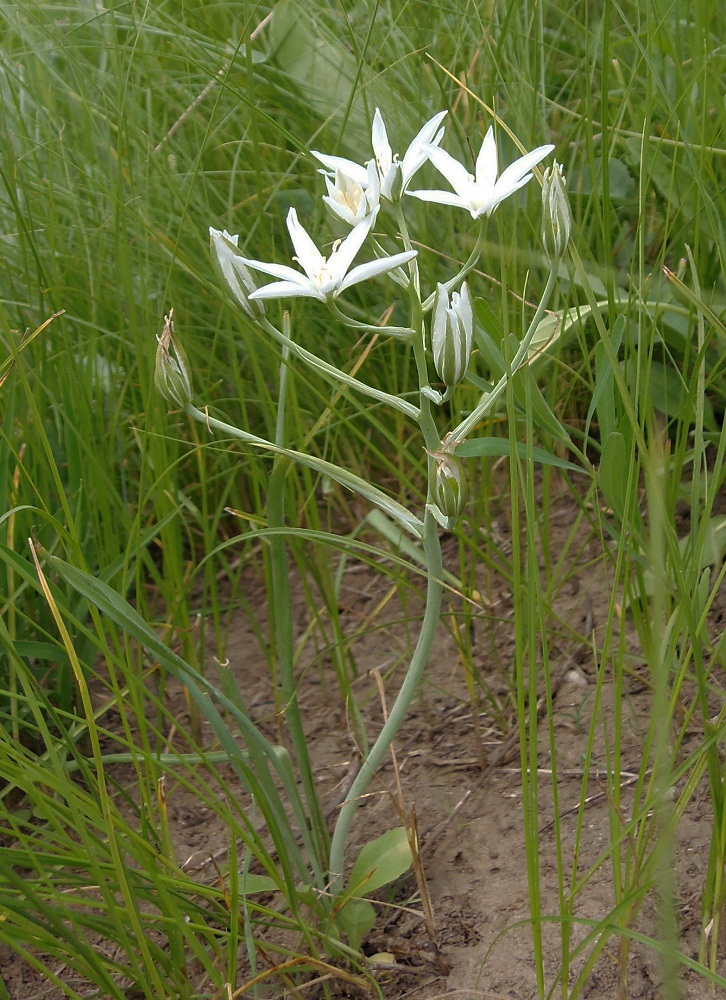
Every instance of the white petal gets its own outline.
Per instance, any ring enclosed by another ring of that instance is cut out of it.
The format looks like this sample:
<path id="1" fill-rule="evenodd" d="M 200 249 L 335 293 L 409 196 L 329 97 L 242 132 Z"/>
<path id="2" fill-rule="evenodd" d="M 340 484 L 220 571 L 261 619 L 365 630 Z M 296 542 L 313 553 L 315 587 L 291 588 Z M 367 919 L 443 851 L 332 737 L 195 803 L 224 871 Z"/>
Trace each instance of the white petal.
<path id="1" fill-rule="evenodd" d="M 226 230 L 220 231 L 212 227 L 209 227 L 209 236 L 214 239 L 215 243 L 218 245 L 225 240 L 232 244 L 235 248 L 238 246 L 239 235 L 230 235 Z"/>
<path id="2" fill-rule="evenodd" d="M 364 264 L 359 265 L 352 270 L 340 284 L 336 292 L 336 296 L 348 287 L 374 276 L 391 270 L 407 262 L 417 255 L 417 251 L 411 250 Z"/>
<path id="3" fill-rule="evenodd" d="M 436 146 L 428 145 L 425 152 L 433 164 L 457 192 L 460 196 L 465 197 L 465 193 L 474 180 L 473 176 L 453 157 L 445 151 Z"/>
<path id="4" fill-rule="evenodd" d="M 449 296 L 446 288 L 442 283 L 438 283 L 435 302 L 435 307 L 431 325 L 432 350 L 437 353 L 439 352 L 442 339 L 445 335 L 446 329 L 446 317 L 449 304 Z"/>
<path id="5" fill-rule="evenodd" d="M 437 146 L 443 134 L 443 130 L 440 130 L 436 140 L 433 138 L 436 134 L 438 127 L 448 112 L 443 111 L 438 113 L 427 122 L 421 129 L 412 142 L 411 146 L 419 144 L 427 144 L 432 143 Z"/>
<path id="6" fill-rule="evenodd" d="M 266 274 L 286 280 L 303 284 L 308 283 L 309 279 L 304 275 L 298 271 L 287 265 L 283 265 L 254 260 L 240 257 L 239 259 L 247 266 Z"/>
<path id="7" fill-rule="evenodd" d="M 515 182 L 503 184 L 501 178 L 496 184 L 489 204 L 487 210 L 489 214 L 502 202 L 528 183 L 531 179 L 533 175 L 529 173 Z"/>
<path id="8" fill-rule="evenodd" d="M 554 145 L 549 144 L 538 147 L 516 160 L 505 169 L 499 179 L 499 183 L 504 185 L 517 184 L 513 190 L 517 190 L 519 180 L 550 153 L 554 150 Z"/>
<path id="9" fill-rule="evenodd" d="M 444 134 L 444 128 L 435 131 L 448 112 L 444 111 L 439 113 L 424 125 L 409 146 L 402 160 L 402 171 L 404 188 L 428 157 L 424 146 L 430 144 L 438 146 Z"/>
<path id="10" fill-rule="evenodd" d="M 465 281 L 461 288 L 458 304 L 458 312 L 466 331 L 468 331 L 468 336 L 471 337 L 473 326 L 473 309 L 472 302 L 467 283 Z"/>
<path id="11" fill-rule="evenodd" d="M 423 201 L 432 202 L 470 209 L 469 200 L 454 193 L 441 190 L 424 190 L 408 191 L 406 193 Z"/>
<path id="12" fill-rule="evenodd" d="M 484 138 L 476 163 L 476 185 L 488 192 L 492 191 L 497 178 L 498 164 L 497 149 L 493 129 L 490 125 Z"/>
<path id="13" fill-rule="evenodd" d="M 297 214 L 295 208 L 290 208 L 287 218 L 287 225 L 298 261 L 309 277 L 320 272 L 326 262 L 325 258 L 317 248 L 309 235 L 298 221 Z"/>
<path id="14" fill-rule="evenodd" d="M 310 282 L 303 285 L 291 282 L 283 281 L 268 284 L 258 289 L 248 297 L 253 300 L 289 297 L 313 297 L 325 302 L 325 296 L 315 289 Z"/>
<path id="15" fill-rule="evenodd" d="M 384 122 L 379 109 L 376 108 L 372 125 L 372 144 L 374 153 L 382 173 L 386 174 L 389 170 L 393 160 L 392 150 L 388 138 Z"/>
<path id="16" fill-rule="evenodd" d="M 316 151 L 311 151 L 312 155 L 316 157 L 323 165 L 333 172 L 339 170 L 358 183 L 365 187 L 367 180 L 367 172 L 365 167 L 350 160 L 338 156 L 323 154 Z"/>
<path id="17" fill-rule="evenodd" d="M 375 219 L 375 213 L 371 213 L 363 221 L 359 222 L 331 255 L 328 264 L 328 269 L 331 275 L 336 281 L 340 281 L 345 275 L 368 235 Z"/>
<path id="18" fill-rule="evenodd" d="M 326 204 L 333 215 L 351 227 L 355 226 L 360 220 L 356 217 L 348 206 L 331 197 L 323 196 L 322 200 Z"/>

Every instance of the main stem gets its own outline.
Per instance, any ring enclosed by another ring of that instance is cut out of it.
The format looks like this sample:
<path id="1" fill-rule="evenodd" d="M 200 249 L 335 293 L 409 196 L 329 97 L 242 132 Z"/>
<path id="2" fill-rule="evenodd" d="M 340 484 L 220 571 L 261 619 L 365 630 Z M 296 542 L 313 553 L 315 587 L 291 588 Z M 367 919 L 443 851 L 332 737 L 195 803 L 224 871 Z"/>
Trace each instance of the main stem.
<path id="1" fill-rule="evenodd" d="M 405 718 L 429 659 L 440 616 L 443 589 L 442 582 L 442 559 L 437 521 L 427 508 L 424 519 L 423 547 L 428 571 L 426 606 L 421 629 L 413 656 L 401 688 L 387 719 L 348 793 L 340 811 L 331 842 L 330 863 L 331 890 L 334 894 L 342 889 L 345 845 L 356 808 L 388 751 Z"/>
<path id="2" fill-rule="evenodd" d="M 331 892 L 338 893 L 342 890 L 346 842 L 356 808 L 392 744 L 407 714 L 430 656 L 440 616 L 443 590 L 443 569 L 438 524 L 430 508 L 432 486 L 435 469 L 433 460 L 429 453 L 427 501 L 424 517 L 422 541 L 424 557 L 428 575 L 424 616 L 414 652 L 401 688 L 377 739 L 364 761 L 342 805 L 331 840 L 330 863 Z M 424 345 L 423 313 L 417 264 L 415 258 L 409 263 L 411 306 L 411 327 L 415 332 L 412 340 L 420 391 L 428 386 L 427 368 Z M 428 397 L 421 391 L 418 421 L 426 450 L 430 453 L 439 445 L 439 437 Z M 397 216 L 404 244 L 410 250 L 411 244 L 403 214 L 397 205 Z"/>

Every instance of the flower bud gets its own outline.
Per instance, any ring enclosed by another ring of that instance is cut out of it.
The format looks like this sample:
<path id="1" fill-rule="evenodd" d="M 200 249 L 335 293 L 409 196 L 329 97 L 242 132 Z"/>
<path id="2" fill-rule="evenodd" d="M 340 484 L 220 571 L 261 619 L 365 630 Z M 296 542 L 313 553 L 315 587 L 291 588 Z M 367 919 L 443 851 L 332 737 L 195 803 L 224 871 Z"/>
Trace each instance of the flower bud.
<path id="1" fill-rule="evenodd" d="M 164 326 L 161 336 L 157 336 L 158 345 L 156 355 L 154 380 L 156 388 L 164 398 L 182 408 L 191 402 L 193 393 L 189 364 L 185 353 L 174 335 L 173 308 L 165 318 Z"/>
<path id="2" fill-rule="evenodd" d="M 454 455 L 446 451 L 437 451 L 430 454 L 435 460 L 436 466 L 432 491 L 432 499 L 442 516 L 450 521 L 455 521 L 460 515 L 465 505 L 467 493 L 466 481 L 461 464 Z"/>
<path id="3" fill-rule="evenodd" d="M 447 388 L 452 388 L 464 378 L 468 367 L 472 349 L 473 317 L 472 303 L 466 283 L 462 284 L 461 293 L 453 292 L 450 305 L 448 292 L 443 284 L 439 283 L 433 312 L 432 327 L 432 349 L 434 366 L 439 377 Z"/>
<path id="4" fill-rule="evenodd" d="M 220 276 L 244 311 L 253 319 L 265 315 L 264 303 L 258 300 L 250 301 L 249 296 L 256 290 L 257 286 L 252 274 L 245 264 L 237 248 L 239 235 L 231 235 L 226 231 L 218 231 L 210 227 L 210 244 L 213 261 Z"/>
<path id="5" fill-rule="evenodd" d="M 566 181 L 562 173 L 562 166 L 556 163 L 546 169 L 543 177 L 542 200 L 543 213 L 542 228 L 542 237 L 545 251 L 551 259 L 558 259 L 562 257 L 569 241 L 571 228 L 571 215 L 566 190 Z"/>
<path id="6" fill-rule="evenodd" d="M 403 193 L 404 188 L 402 166 L 398 159 L 394 158 L 390 166 L 383 177 L 381 175 L 381 197 L 395 203 L 400 201 Z"/>

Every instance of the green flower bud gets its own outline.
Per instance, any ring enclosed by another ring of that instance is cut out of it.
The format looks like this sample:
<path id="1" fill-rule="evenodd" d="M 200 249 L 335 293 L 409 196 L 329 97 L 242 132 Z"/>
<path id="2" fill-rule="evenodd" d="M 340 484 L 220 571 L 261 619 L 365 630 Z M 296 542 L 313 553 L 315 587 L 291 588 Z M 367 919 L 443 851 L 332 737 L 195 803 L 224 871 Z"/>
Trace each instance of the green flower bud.
<path id="1" fill-rule="evenodd" d="M 472 347 L 473 323 L 473 309 L 467 285 L 463 284 L 460 293 L 454 292 L 451 297 L 451 305 L 445 285 L 439 283 L 433 312 L 431 340 L 434 366 L 439 377 L 447 388 L 452 388 L 464 378 L 469 364 Z"/>
<path id="2" fill-rule="evenodd" d="M 165 317 L 164 327 L 161 336 L 157 336 L 158 345 L 156 355 L 154 380 L 156 388 L 164 398 L 182 408 L 192 401 L 193 393 L 189 364 L 185 353 L 174 334 L 173 309 Z"/>
<path id="3" fill-rule="evenodd" d="M 463 469 L 461 463 L 450 452 L 438 451 L 431 454 L 436 463 L 436 467 L 432 492 L 432 499 L 442 516 L 452 521 L 457 520 L 463 510 L 467 496 L 467 487 Z"/>
<path id="4" fill-rule="evenodd" d="M 545 251 L 551 259 L 560 259 L 565 251 L 570 237 L 571 225 L 571 214 L 566 191 L 566 181 L 562 173 L 562 166 L 556 163 L 552 167 L 546 169 L 543 177 L 542 200 L 543 211 L 542 236 Z"/>

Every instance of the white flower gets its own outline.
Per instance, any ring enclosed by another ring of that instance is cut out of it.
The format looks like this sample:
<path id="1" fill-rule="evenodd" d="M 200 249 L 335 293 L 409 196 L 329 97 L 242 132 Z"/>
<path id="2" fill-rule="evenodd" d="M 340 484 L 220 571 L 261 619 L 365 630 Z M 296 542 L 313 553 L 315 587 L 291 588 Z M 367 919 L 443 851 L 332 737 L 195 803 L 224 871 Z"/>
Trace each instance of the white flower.
<path id="1" fill-rule="evenodd" d="M 435 369 L 446 388 L 452 388 L 462 380 L 466 373 L 471 355 L 473 328 L 473 311 L 471 299 L 466 283 L 462 284 L 461 293 L 453 292 L 450 305 L 448 292 L 443 284 L 439 283 L 432 321 L 432 352 Z"/>
<path id="2" fill-rule="evenodd" d="M 289 266 L 244 259 L 244 263 L 254 269 L 281 279 L 258 289 L 250 295 L 250 301 L 286 297 L 313 297 L 325 302 L 330 301 L 352 285 L 402 265 L 416 256 L 417 251 L 409 251 L 359 265 L 349 272 L 350 266 L 369 233 L 375 218 L 375 213 L 370 214 L 354 227 L 345 239 L 336 243 L 328 259 L 322 255 L 298 220 L 295 208 L 290 208 L 287 218 L 287 225 L 296 254 L 294 258 L 302 267 L 304 274 Z"/>
<path id="3" fill-rule="evenodd" d="M 371 160 L 368 165 L 366 185 L 362 185 L 356 180 L 344 173 L 340 168 L 336 169 L 334 179 L 325 174 L 325 178 L 328 194 L 322 198 L 333 215 L 352 227 L 360 222 L 369 214 L 377 210 L 380 197 L 380 183 L 375 163 Z"/>
<path id="4" fill-rule="evenodd" d="M 511 163 L 497 179 L 498 161 L 496 144 L 492 127 L 486 133 L 476 161 L 475 175 L 470 174 L 463 165 L 443 150 L 434 145 L 428 145 L 426 155 L 454 189 L 454 193 L 441 190 L 428 190 L 408 191 L 409 194 L 425 201 L 451 205 L 467 209 L 474 219 L 491 214 L 500 203 L 528 182 L 532 178 L 531 169 L 555 148 L 550 144 L 540 146 Z"/>
<path id="5" fill-rule="evenodd" d="M 372 124 L 372 144 L 380 187 L 380 196 L 391 201 L 398 201 L 414 175 L 426 160 L 428 148 L 439 146 L 445 130 L 439 127 L 447 112 L 440 112 L 426 123 L 410 144 L 402 160 L 392 152 L 384 122 L 379 109 L 377 107 Z M 369 183 L 367 168 L 348 159 L 312 151 L 313 155 L 330 171 L 339 171 L 366 189 Z"/>
<path id="6" fill-rule="evenodd" d="M 252 292 L 256 291 L 256 284 L 252 275 L 244 263 L 244 259 L 237 249 L 239 237 L 210 227 L 210 242 L 213 261 L 221 277 L 242 309 L 253 318 L 264 315 L 264 303 L 250 303 L 249 299 Z"/>

